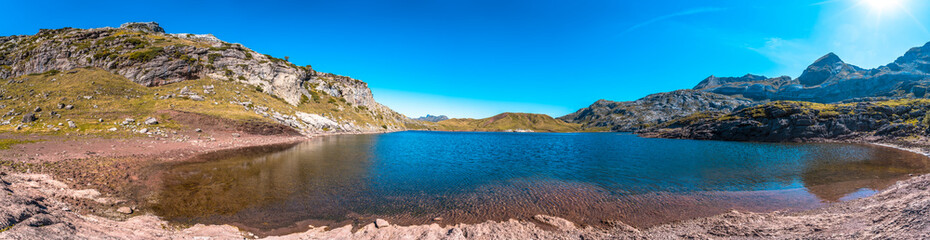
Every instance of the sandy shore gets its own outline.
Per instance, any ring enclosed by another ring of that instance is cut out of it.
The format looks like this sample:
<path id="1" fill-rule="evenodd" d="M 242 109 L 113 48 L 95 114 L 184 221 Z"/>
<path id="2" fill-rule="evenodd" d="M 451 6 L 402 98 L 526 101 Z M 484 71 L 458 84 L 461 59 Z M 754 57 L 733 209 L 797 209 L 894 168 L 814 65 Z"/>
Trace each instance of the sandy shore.
<path id="1" fill-rule="evenodd" d="M 648 229 L 637 229 L 620 222 L 609 222 L 607 228 L 582 227 L 561 218 L 540 215 L 529 221 L 512 220 L 499 222 L 490 221 L 478 224 L 398 226 L 372 223 L 353 230 L 353 225 L 333 229 L 311 226 L 309 230 L 268 239 L 557 239 L 674 239 L 686 238 L 707 239 L 731 238 L 820 239 L 918 239 L 930 237 L 930 174 L 902 181 L 871 197 L 834 204 L 824 208 L 802 212 L 751 213 L 734 211 L 716 216 L 656 226 Z M 113 180 L 105 177 L 82 177 L 74 169 L 41 173 L 28 173 L 3 167 L 0 178 L 0 198 L 0 221 L 0 239 L 239 239 L 256 237 L 229 225 L 198 225 L 186 227 L 174 226 L 151 215 L 127 214 L 118 212 L 132 209 L 132 204 L 112 193 L 126 190 L 106 184 Z M 19 137 L 43 141 L 13 146 L 10 150 L 0 151 L 2 159 L 38 165 L 57 162 L 69 165 L 76 159 L 149 159 L 143 165 L 161 161 L 180 161 L 201 153 L 252 146 L 282 144 L 305 140 L 305 136 L 257 135 L 205 131 L 181 133 L 173 137 L 148 137 L 129 139 L 113 139 L 70 137 L 55 138 L 30 136 Z M 882 144 L 886 146 L 927 154 L 921 148 Z M 115 174 L 113 178 L 139 178 L 132 174 Z M 133 166 L 110 169 L 115 172 L 132 171 Z M 116 166 L 124 166 L 126 161 L 117 161 Z"/>

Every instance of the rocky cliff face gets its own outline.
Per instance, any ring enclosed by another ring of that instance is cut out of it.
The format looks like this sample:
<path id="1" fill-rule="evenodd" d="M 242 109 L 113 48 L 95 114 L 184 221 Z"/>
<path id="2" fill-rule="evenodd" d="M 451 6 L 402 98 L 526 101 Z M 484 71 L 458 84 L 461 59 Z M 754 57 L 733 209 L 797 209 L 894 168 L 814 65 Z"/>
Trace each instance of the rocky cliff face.
<path id="1" fill-rule="evenodd" d="M 654 94 L 635 101 L 625 102 L 617 102 L 605 100 L 600 100 L 588 107 L 559 118 L 570 123 L 579 123 L 585 128 L 604 128 L 611 131 L 618 131 L 627 132 L 634 131 L 696 113 L 701 112 L 729 112 L 733 110 L 748 106 L 752 103 L 751 101 L 718 94 L 692 90 L 681 90 L 671 92 Z M 722 83 L 729 80 L 721 79 Z M 711 85 L 720 83 L 707 83 Z"/>
<path id="2" fill-rule="evenodd" d="M 775 102 L 744 109 L 730 114 L 698 114 L 666 123 L 658 127 L 639 132 L 644 136 L 672 138 L 743 141 L 766 141 L 770 142 L 815 140 L 822 139 L 882 138 L 893 139 L 927 134 L 930 117 L 926 115 L 930 109 L 930 100 L 920 99 L 898 100 L 868 103 L 826 104 L 799 102 Z"/>
<path id="3" fill-rule="evenodd" d="M 402 128 L 407 118 L 376 102 L 366 83 L 347 77 L 316 71 L 309 66 L 297 66 L 285 60 L 258 53 L 238 44 L 224 42 L 210 35 L 180 34 L 168 34 L 156 23 L 127 23 L 118 28 L 76 29 L 70 28 L 52 30 L 42 29 L 37 35 L 0 37 L 0 80 L 14 77 L 51 71 L 64 71 L 85 67 L 97 67 L 125 77 L 134 82 L 147 86 L 158 86 L 183 81 L 204 78 L 220 79 L 250 85 L 261 91 L 280 98 L 294 106 L 317 99 L 324 95 L 333 97 L 377 116 L 393 129 Z"/>
<path id="4" fill-rule="evenodd" d="M 893 63 L 873 69 L 865 69 L 843 62 L 838 55 L 830 53 L 818 59 L 812 64 L 795 80 L 789 77 L 767 78 L 753 75 L 749 75 L 739 78 L 721 78 L 711 77 L 701 82 L 693 89 L 734 96 L 741 96 L 757 100 L 794 100 L 824 103 L 847 101 L 906 98 L 910 97 L 923 98 L 930 87 L 930 54 L 930 43 L 921 47 L 913 48 Z"/>

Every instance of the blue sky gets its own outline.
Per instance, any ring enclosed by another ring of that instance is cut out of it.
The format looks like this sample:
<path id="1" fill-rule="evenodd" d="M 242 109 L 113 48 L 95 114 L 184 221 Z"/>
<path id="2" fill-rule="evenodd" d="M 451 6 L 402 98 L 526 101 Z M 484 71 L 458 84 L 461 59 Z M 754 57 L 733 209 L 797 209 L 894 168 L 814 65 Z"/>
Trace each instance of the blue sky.
<path id="1" fill-rule="evenodd" d="M 5 14 L 0 14 L 0 35 L 34 34 L 40 28 L 117 26 L 128 21 L 158 21 L 169 33 L 212 33 L 224 41 L 240 43 L 257 51 L 279 57 L 288 56 L 294 63 L 367 81 L 378 101 L 410 117 L 439 113 L 455 117 L 487 117 L 504 111 L 543 113 L 559 117 L 602 99 L 621 101 L 634 100 L 652 93 L 690 88 L 707 76 L 740 76 L 747 73 L 797 77 L 810 62 L 831 51 L 850 63 L 869 68 L 887 64 L 910 48 L 930 42 L 928 3 L 917 0 L 837 0 L 815 1 L 780 0 L 730 1 L 659 0 L 649 1 L 469 1 L 447 0 L 353 1 L 176 1 L 95 1 L 91 3 L 36 1 L 4 1 Z"/>

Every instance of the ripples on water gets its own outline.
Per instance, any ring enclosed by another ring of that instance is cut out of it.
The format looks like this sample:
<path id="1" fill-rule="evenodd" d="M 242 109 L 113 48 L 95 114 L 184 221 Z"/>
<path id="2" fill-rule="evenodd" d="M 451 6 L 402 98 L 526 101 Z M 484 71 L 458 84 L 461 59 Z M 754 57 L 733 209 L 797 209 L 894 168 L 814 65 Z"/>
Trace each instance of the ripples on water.
<path id="1" fill-rule="evenodd" d="M 599 225 L 606 220 L 619 220 L 641 227 L 720 213 L 732 208 L 746 210 L 808 209 L 827 203 L 867 196 L 915 173 L 928 172 L 928 162 L 923 155 L 882 147 L 847 144 L 783 144 L 651 139 L 616 133 L 486 133 L 400 132 L 375 135 L 352 135 L 320 137 L 291 147 L 254 148 L 203 156 L 201 161 L 171 166 L 162 173 L 163 185 L 152 208 L 162 217 L 181 223 L 230 223 L 255 232 L 276 234 L 299 231 L 309 223 L 316 225 L 366 224 L 375 218 L 384 218 L 400 224 L 425 224 L 435 217 L 443 217 L 442 223 L 474 223 L 488 220 L 527 219 L 539 213 L 559 216 L 582 224 Z"/>

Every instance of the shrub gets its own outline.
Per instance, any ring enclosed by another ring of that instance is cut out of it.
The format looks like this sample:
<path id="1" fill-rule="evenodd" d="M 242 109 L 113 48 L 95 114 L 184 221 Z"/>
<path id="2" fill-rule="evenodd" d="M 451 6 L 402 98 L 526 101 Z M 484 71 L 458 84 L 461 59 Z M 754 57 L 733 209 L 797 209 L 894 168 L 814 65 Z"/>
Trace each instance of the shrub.
<path id="1" fill-rule="evenodd" d="M 128 58 L 137 61 L 149 61 L 153 59 L 163 52 L 163 48 L 159 47 L 154 47 L 156 48 L 151 48 L 134 52 L 129 55 Z"/>
<path id="2" fill-rule="evenodd" d="M 310 102 L 309 98 L 305 95 L 302 94 L 301 96 L 300 103 L 302 104 L 306 104 L 310 103 Z"/>
<path id="3" fill-rule="evenodd" d="M 207 55 L 208 59 L 208 63 L 213 64 L 216 59 L 222 56 L 221 54 L 213 53 Z"/>
<path id="4" fill-rule="evenodd" d="M 256 86 L 255 89 L 256 91 L 260 92 L 264 92 L 263 88 L 260 86 Z"/>

